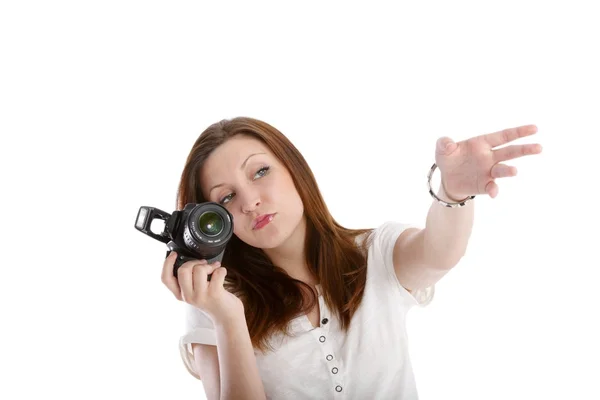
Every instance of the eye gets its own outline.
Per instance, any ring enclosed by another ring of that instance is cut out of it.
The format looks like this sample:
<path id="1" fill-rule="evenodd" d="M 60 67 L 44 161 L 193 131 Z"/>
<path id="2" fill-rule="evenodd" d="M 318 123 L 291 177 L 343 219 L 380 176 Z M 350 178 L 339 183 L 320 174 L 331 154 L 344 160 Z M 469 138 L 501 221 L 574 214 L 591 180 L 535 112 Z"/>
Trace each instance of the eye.
<path id="1" fill-rule="evenodd" d="M 259 169 L 254 176 L 255 179 L 266 176 L 271 168 L 268 166 L 266 166 Z M 219 202 L 222 205 L 228 203 L 234 195 L 234 193 L 231 193 L 226 196 L 222 198 Z"/>
<path id="2" fill-rule="evenodd" d="M 261 168 L 256 172 L 255 177 L 258 175 L 261 177 L 265 176 L 268 172 L 270 168 L 269 166 L 266 166 Z"/>
<path id="3" fill-rule="evenodd" d="M 230 199 L 231 201 L 231 196 L 233 196 L 233 193 L 230 194 L 222 198 L 219 202 L 219 204 L 224 205 L 222 204 L 226 204 L 226 200 L 228 200 L 227 203 Z"/>

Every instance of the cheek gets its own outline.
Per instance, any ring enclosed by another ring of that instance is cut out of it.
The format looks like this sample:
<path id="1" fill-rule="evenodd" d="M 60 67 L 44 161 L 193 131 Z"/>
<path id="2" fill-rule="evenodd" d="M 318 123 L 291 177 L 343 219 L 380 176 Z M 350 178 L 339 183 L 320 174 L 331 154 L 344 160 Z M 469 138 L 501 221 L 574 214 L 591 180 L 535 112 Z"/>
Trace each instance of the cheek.
<path id="1" fill-rule="evenodd" d="M 233 219 L 233 233 L 237 235 L 239 234 L 239 232 L 243 230 L 243 222 L 242 224 L 243 219 L 242 216 L 235 213 L 232 213 Z"/>
<path id="2" fill-rule="evenodd" d="M 285 197 L 285 203 L 295 210 L 295 212 L 302 213 L 303 209 L 303 204 L 299 194 L 295 186 L 291 180 L 290 180 L 289 184 L 282 193 Z"/>
<path id="3" fill-rule="evenodd" d="M 299 195 L 295 185 L 291 177 L 288 177 L 285 181 L 283 185 L 281 185 L 285 187 L 285 193 L 287 193 L 287 197 L 299 197 Z"/>

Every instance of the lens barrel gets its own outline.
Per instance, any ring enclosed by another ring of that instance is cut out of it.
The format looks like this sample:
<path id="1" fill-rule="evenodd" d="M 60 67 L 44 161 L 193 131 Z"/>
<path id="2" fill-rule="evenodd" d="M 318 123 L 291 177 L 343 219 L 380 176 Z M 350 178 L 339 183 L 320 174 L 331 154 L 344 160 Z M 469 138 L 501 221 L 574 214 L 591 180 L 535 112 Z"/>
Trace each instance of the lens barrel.
<path id="1" fill-rule="evenodd" d="M 184 222 L 184 241 L 189 248 L 199 252 L 204 251 L 208 248 L 221 246 L 230 239 L 233 233 L 233 223 L 231 214 L 223 207 L 216 203 L 206 203 L 196 204 L 190 211 L 187 218 Z"/>

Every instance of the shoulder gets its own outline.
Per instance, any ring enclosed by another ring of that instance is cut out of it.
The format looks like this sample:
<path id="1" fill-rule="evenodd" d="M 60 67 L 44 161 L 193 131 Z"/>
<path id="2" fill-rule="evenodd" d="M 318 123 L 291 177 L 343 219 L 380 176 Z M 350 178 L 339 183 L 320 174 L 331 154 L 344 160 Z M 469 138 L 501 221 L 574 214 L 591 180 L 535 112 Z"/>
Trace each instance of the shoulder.
<path id="1" fill-rule="evenodd" d="M 364 231 L 355 237 L 355 241 L 356 245 L 366 250 L 371 256 L 385 259 L 388 254 L 393 254 L 394 246 L 405 237 L 411 234 L 411 232 L 417 232 L 420 230 L 415 224 L 405 223 L 391 220 L 387 220 L 374 228 L 361 230 Z"/>
<path id="2" fill-rule="evenodd" d="M 373 230 L 373 236 L 371 246 L 380 250 L 384 254 L 386 254 L 393 250 L 394 247 L 399 238 L 404 237 L 420 230 L 420 228 L 413 224 L 395 221 L 385 221 Z"/>
<path id="3" fill-rule="evenodd" d="M 402 285 L 397 276 L 394 259 L 395 252 L 401 251 L 403 247 L 403 243 L 408 243 L 422 228 L 412 223 L 389 220 L 382 223 L 373 230 L 373 234 L 369 248 L 369 261 L 371 272 L 375 277 L 379 276 L 379 283 L 384 284 L 381 279 L 385 279 L 386 284 L 390 284 L 400 292 L 404 298 L 408 299 L 410 306 L 417 304 L 426 305 L 431 301 L 433 294 L 433 287 L 421 290 L 412 290 Z"/>
<path id="4" fill-rule="evenodd" d="M 416 230 L 418 227 L 413 224 L 400 222 L 392 220 L 388 220 L 381 223 L 376 227 L 368 229 L 362 229 L 360 234 L 355 236 L 356 243 L 369 246 L 370 247 L 380 245 L 380 242 L 390 238 L 397 237 L 405 230 L 412 228 Z"/>

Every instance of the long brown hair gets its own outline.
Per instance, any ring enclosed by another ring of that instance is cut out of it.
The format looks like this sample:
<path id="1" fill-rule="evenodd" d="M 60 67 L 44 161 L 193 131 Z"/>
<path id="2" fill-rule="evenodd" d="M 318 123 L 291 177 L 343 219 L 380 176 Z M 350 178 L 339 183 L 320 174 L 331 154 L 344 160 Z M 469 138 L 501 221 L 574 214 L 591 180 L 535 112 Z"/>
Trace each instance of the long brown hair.
<path id="1" fill-rule="evenodd" d="M 228 120 L 223 120 L 208 127 L 195 142 L 189 154 L 180 179 L 177 197 L 177 208 L 181 210 L 188 203 L 205 203 L 200 186 L 200 171 L 205 161 L 212 151 L 235 135 L 242 134 L 259 140 L 266 145 L 289 171 L 303 204 L 307 224 L 305 244 L 306 261 L 311 271 L 321 284 L 324 300 L 340 321 L 342 329 L 348 330 L 353 315 L 361 303 L 366 281 L 366 258 L 371 229 L 347 229 L 338 224 L 331 215 L 323 199 L 313 174 L 305 159 L 289 139 L 274 127 L 262 121 L 246 117 L 239 117 Z M 273 333 L 280 332 L 290 335 L 288 323 L 296 317 L 309 311 L 317 304 L 318 298 L 310 286 L 303 282 L 292 278 L 282 269 L 274 265 L 262 250 L 249 245 L 233 235 L 225 250 L 222 263 L 228 272 L 225 283 L 225 288 L 240 298 L 244 304 L 246 320 L 253 346 L 263 351 L 270 346 L 268 339 Z M 363 238 L 368 240 L 357 241 L 357 236 L 367 232 Z"/>

